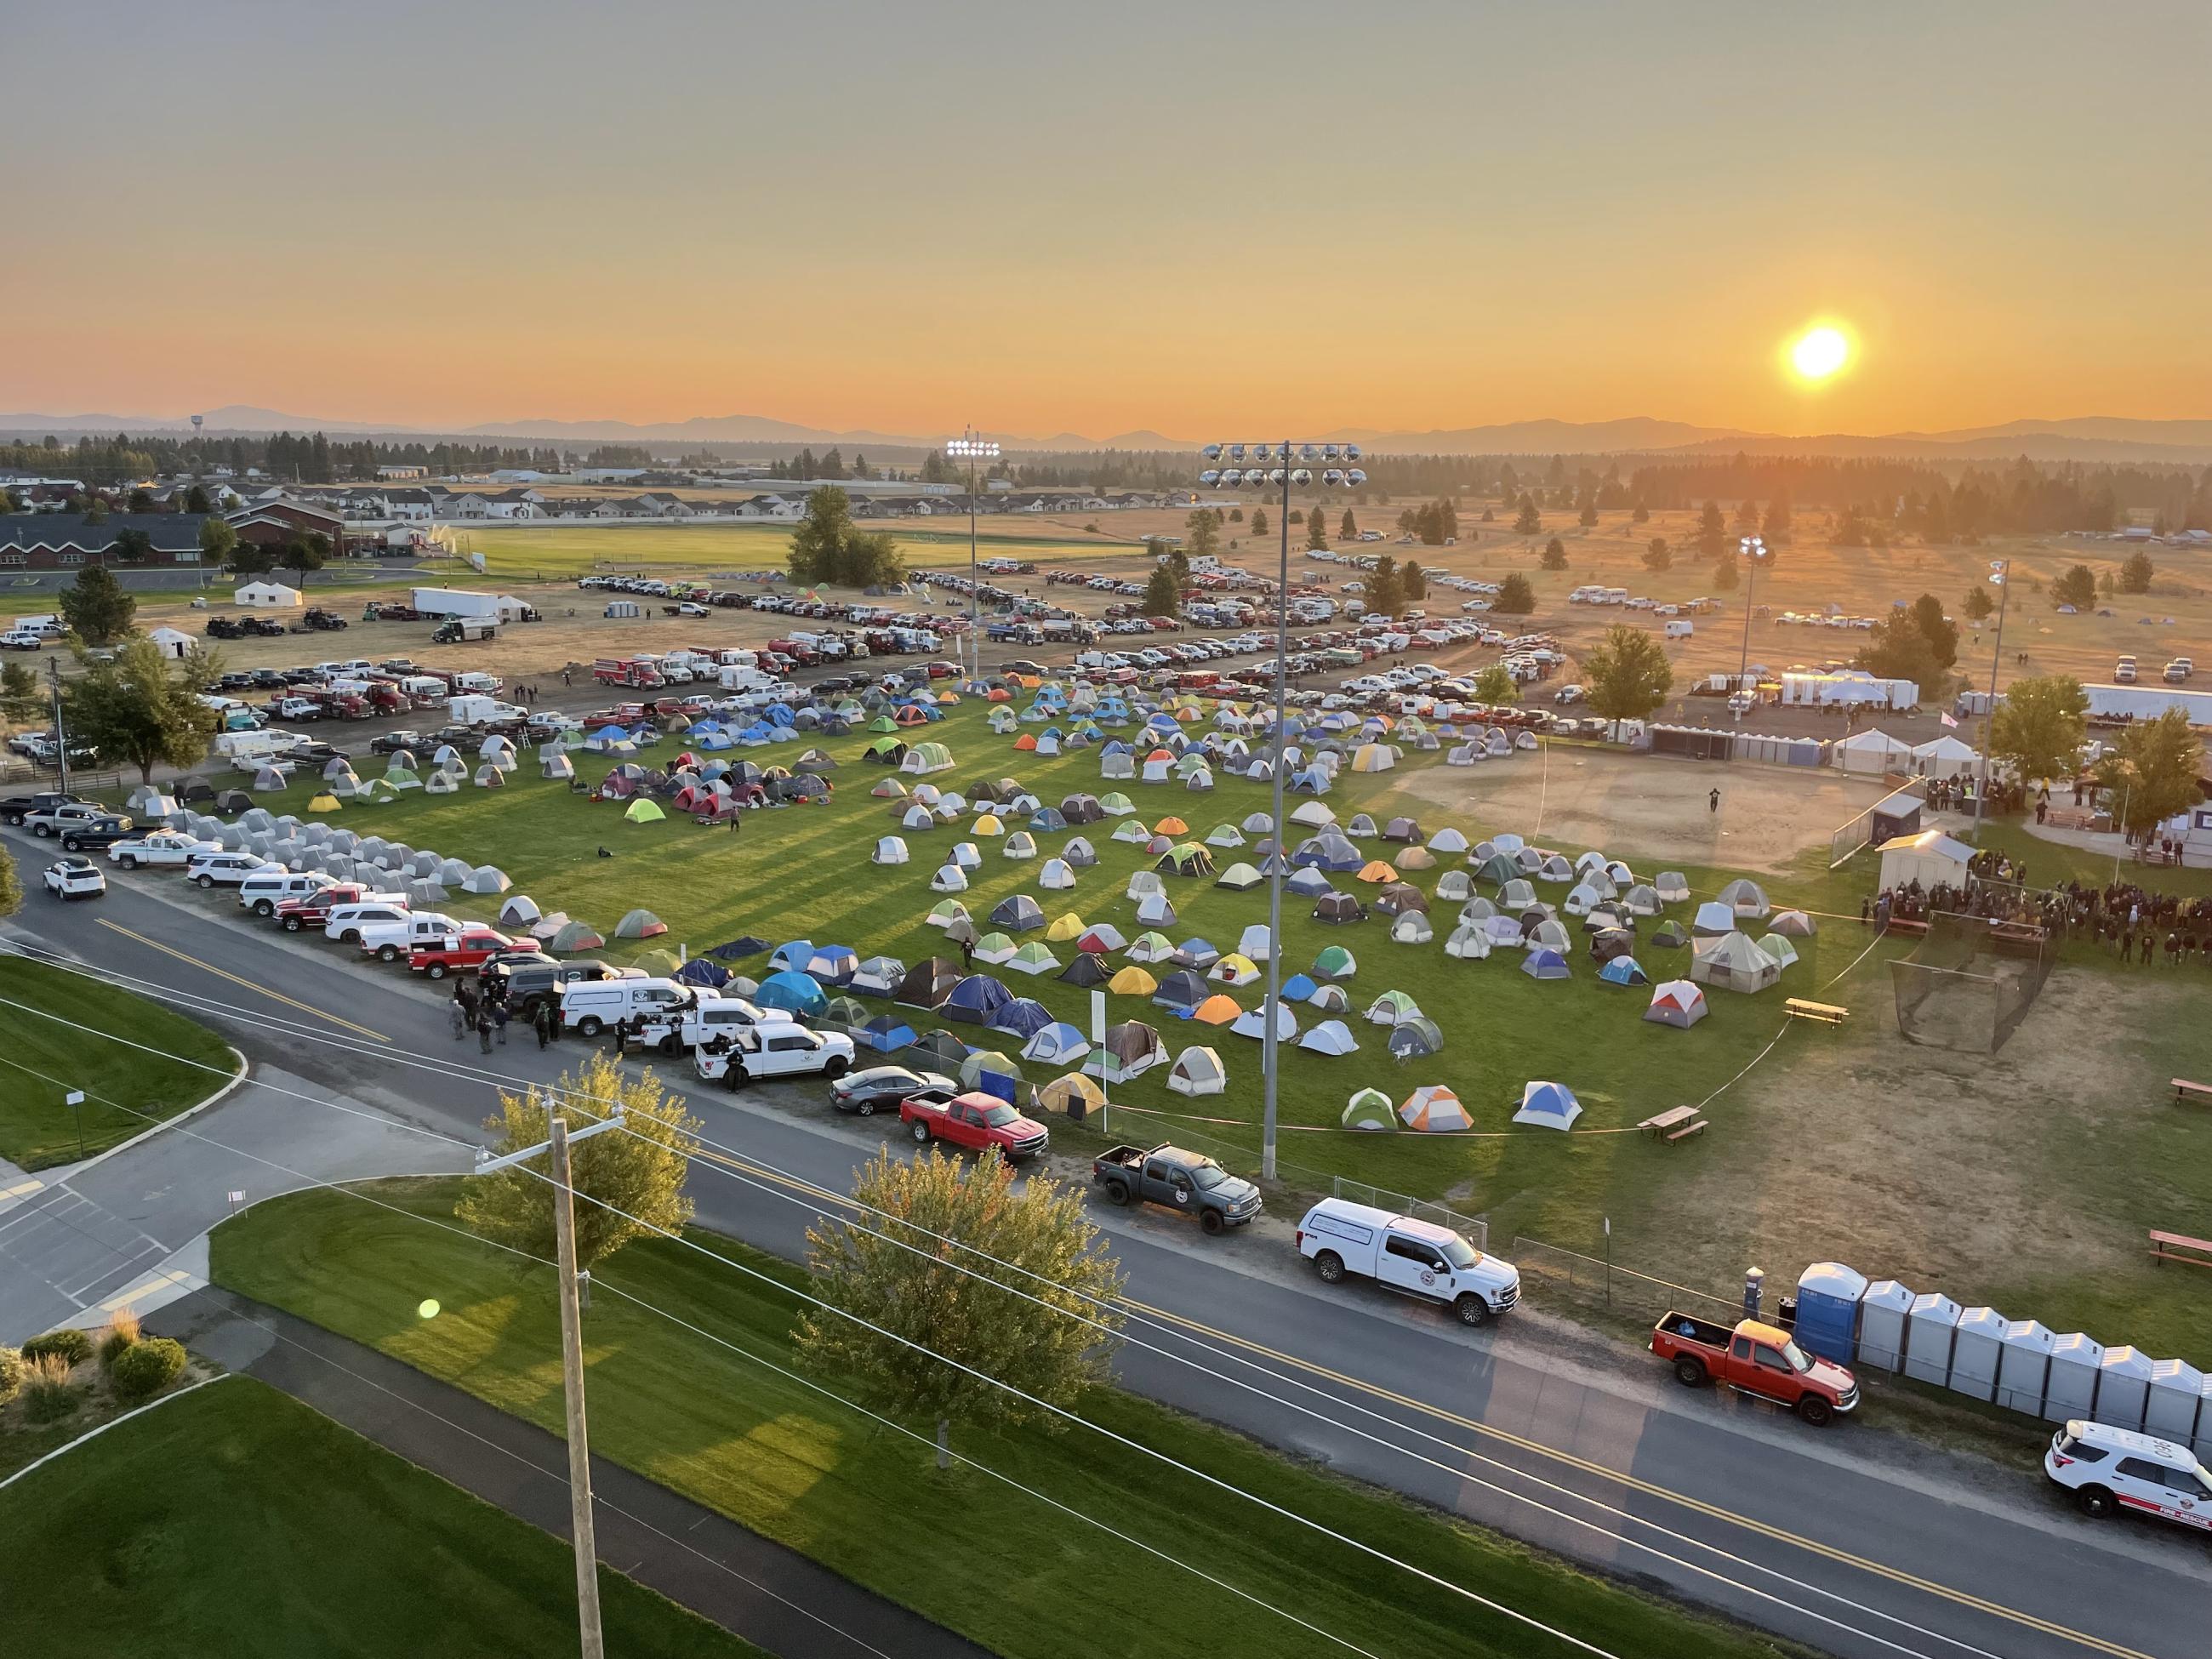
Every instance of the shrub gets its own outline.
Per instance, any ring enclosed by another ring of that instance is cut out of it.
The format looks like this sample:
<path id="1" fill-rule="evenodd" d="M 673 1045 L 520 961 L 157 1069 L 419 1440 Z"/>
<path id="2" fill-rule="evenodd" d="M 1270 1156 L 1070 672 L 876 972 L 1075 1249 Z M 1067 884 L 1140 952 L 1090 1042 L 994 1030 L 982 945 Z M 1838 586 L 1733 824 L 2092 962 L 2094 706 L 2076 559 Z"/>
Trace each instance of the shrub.
<path id="1" fill-rule="evenodd" d="M 26 1360 L 35 1360 L 49 1356 L 61 1358 L 66 1368 L 73 1368 L 91 1356 L 93 1350 L 92 1340 L 85 1332 L 74 1328 L 64 1328 L 33 1337 L 22 1345 L 21 1352 Z"/>
<path id="2" fill-rule="evenodd" d="M 27 1419 L 33 1424 L 46 1424 L 73 1413 L 86 1391 L 71 1380 L 71 1366 L 60 1354 L 47 1352 L 30 1360 L 22 1389 Z"/>
<path id="3" fill-rule="evenodd" d="M 181 1345 L 171 1339 L 155 1337 L 137 1341 L 122 1351 L 112 1364 L 112 1378 L 116 1395 L 122 1400 L 133 1402 L 146 1400 L 175 1381 L 185 1367 L 187 1355 Z"/>
<path id="4" fill-rule="evenodd" d="M 97 1351 L 101 1368 L 112 1372 L 118 1357 L 139 1340 L 142 1334 L 140 1323 L 134 1312 L 126 1308 L 118 1311 L 98 1343 Z"/>
<path id="5" fill-rule="evenodd" d="M 20 1350 L 0 1344 L 0 1404 L 3 1404 L 15 1396 L 23 1380 L 25 1366 Z"/>

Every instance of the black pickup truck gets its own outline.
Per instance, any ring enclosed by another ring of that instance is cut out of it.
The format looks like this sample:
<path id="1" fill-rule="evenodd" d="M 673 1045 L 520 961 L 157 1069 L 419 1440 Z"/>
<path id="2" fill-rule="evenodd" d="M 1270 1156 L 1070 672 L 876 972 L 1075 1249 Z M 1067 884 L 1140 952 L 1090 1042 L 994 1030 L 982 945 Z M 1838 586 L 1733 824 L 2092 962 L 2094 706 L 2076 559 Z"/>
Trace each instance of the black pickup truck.
<path id="1" fill-rule="evenodd" d="M 1164 1143 L 1148 1148 L 1118 1146 L 1094 1159 L 1093 1179 L 1110 1202 L 1121 1206 L 1134 1202 L 1153 1202 L 1184 1213 L 1196 1212 L 1202 1231 L 1211 1235 L 1251 1222 L 1261 1211 L 1261 1195 L 1254 1183 L 1228 1173 L 1218 1162 L 1204 1155 Z"/>
<path id="2" fill-rule="evenodd" d="M 22 827 L 30 814 L 61 805 L 88 805 L 84 798 L 75 793 L 50 790 L 0 799 L 0 817 L 11 826 Z"/>

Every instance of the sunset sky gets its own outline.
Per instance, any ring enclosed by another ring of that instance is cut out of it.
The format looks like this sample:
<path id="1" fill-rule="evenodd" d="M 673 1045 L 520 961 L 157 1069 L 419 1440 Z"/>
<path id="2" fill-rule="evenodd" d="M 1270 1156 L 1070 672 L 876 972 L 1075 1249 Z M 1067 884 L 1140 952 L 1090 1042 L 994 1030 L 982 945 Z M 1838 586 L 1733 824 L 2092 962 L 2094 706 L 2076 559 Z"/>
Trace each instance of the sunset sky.
<path id="1" fill-rule="evenodd" d="M 527 416 L 659 421 L 744 412 L 836 428 L 1200 435 L 1248 428 L 1426 429 L 1524 418 L 1650 416 L 1795 433 L 1928 429 L 2073 415 L 2212 416 L 2212 5 L 1705 4 L 1085 5 L 393 3 L 334 7 L 203 0 L 197 3 L 22 7 L 0 58 L 0 120 L 15 190 L 0 287 L 12 325 L 0 349 L 0 410 L 170 415 L 240 402 L 337 418 L 451 426 Z M 1784 343 L 1825 320 L 1855 342 L 1845 371 L 1813 392 L 1784 374 Z"/>

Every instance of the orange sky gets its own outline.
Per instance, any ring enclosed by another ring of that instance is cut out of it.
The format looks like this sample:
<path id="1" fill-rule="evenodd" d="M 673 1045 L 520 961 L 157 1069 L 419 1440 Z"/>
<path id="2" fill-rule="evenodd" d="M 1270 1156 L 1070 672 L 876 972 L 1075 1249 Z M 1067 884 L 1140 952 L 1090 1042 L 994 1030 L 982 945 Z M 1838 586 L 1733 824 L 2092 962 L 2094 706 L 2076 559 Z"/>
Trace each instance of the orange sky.
<path id="1" fill-rule="evenodd" d="M 2070 7 L 1734 8 L 1400 6 L 1381 18 L 1293 3 L 1271 42 L 1245 13 L 978 6 L 955 28 L 855 27 L 856 6 L 816 16 L 705 3 L 621 10 L 402 4 L 331 17 L 217 0 L 191 9 L 131 5 L 133 27 L 56 8 L 11 27 L 0 109 L 11 155 L 37 157 L 39 210 L 21 216 L 0 281 L 15 328 L 0 351 L 0 410 L 173 415 L 239 402 L 331 418 L 451 427 L 526 416 L 662 421 L 741 412 L 842 430 L 1215 434 L 1252 428 L 1425 429 L 1535 417 L 1655 416 L 1790 432 L 1935 429 L 2037 416 L 2212 416 L 2211 236 L 2202 82 L 2212 8 L 2130 4 L 2086 29 Z M 1778 346 L 1817 316 L 1847 321 L 1861 346 L 1850 371 L 1815 395 L 1778 372 Z M 87 120 L 82 79 L 38 66 L 94 61 L 103 70 L 99 118 Z"/>

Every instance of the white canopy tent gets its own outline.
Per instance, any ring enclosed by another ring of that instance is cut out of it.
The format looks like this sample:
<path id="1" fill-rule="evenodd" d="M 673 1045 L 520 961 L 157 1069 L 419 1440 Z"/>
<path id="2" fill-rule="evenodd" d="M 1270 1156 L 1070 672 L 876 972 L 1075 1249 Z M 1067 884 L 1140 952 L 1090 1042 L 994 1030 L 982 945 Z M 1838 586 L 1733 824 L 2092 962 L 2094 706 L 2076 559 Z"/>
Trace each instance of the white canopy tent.
<path id="1" fill-rule="evenodd" d="M 1957 886 L 1964 883 L 1973 849 L 1950 836 L 1936 830 L 1929 830 L 1910 836 L 1899 837 L 1884 843 L 1881 848 L 1880 887 L 1884 890 L 1901 888 L 1917 879 L 1923 890 L 1942 883 Z"/>

